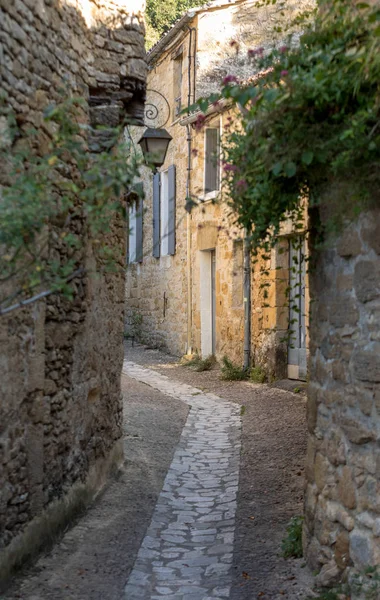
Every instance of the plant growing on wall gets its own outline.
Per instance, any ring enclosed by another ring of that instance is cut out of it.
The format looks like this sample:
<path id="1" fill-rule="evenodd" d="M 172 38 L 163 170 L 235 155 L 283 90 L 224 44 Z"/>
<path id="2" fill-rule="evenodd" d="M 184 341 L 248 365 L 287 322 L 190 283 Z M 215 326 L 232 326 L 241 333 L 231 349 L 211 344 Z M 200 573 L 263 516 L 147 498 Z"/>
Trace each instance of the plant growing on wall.
<path id="1" fill-rule="evenodd" d="M 307 196 L 311 208 L 318 207 L 327 190 L 333 189 L 328 225 L 332 229 L 349 216 L 355 216 L 368 203 L 378 200 L 380 145 L 380 9 L 361 1 L 354 7 L 346 0 L 320 1 L 320 9 L 311 23 L 309 14 L 299 18 L 305 30 L 298 43 L 274 49 L 265 55 L 263 49 L 251 49 L 249 55 L 254 70 L 260 74 L 252 85 L 241 83 L 232 75 L 225 78 L 221 96 L 244 110 L 240 128 L 227 131 L 224 141 L 223 170 L 228 200 L 237 216 L 237 222 L 249 231 L 253 248 L 268 248 L 274 243 L 284 217 L 291 217 L 297 229 L 302 218 L 303 200 Z M 202 110 L 217 98 L 213 97 L 197 103 Z"/>
<path id="2" fill-rule="evenodd" d="M 72 291 L 71 281 L 86 270 L 84 252 L 86 244 L 90 238 L 98 269 L 112 268 L 121 258 L 115 255 L 110 226 L 117 211 L 124 211 L 123 195 L 132 189 L 138 172 L 138 163 L 125 144 L 118 143 L 122 129 L 106 130 L 110 149 L 96 153 L 90 152 L 87 140 L 91 132 L 85 123 L 84 102 L 71 96 L 60 104 L 48 107 L 45 112 L 42 127 L 21 132 L 13 113 L 3 105 L 1 119 L 0 162 L 2 169 L 0 244 L 2 248 L 0 259 L 0 314 L 5 314 L 16 308 L 57 291 L 70 295 Z"/>

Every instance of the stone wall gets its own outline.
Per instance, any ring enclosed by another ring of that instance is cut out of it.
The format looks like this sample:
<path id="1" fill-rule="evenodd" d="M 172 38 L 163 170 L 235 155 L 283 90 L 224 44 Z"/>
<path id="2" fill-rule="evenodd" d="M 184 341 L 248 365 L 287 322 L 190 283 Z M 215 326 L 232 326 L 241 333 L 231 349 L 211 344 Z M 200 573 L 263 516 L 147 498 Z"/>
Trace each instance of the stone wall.
<path id="1" fill-rule="evenodd" d="M 380 565 L 380 328 L 380 211 L 376 209 L 361 215 L 357 222 L 346 227 L 339 237 L 328 242 L 325 249 L 316 252 L 310 279 L 312 297 L 310 331 L 310 381 L 308 399 L 308 420 L 309 438 L 307 458 L 307 482 L 305 507 L 304 547 L 307 560 L 312 569 L 320 570 L 319 583 L 330 586 L 350 571 L 364 571 L 368 566 Z"/>
<path id="2" fill-rule="evenodd" d="M 1 382 L 0 423 L 0 580 L 6 579 L 12 569 L 32 554 L 71 517 L 73 513 L 97 492 L 110 468 L 121 461 L 121 409 L 119 380 L 123 354 L 125 222 L 116 217 L 110 231 L 119 261 L 116 272 L 76 278 L 73 282 L 74 296 L 72 300 L 56 295 L 0 318 L 0 378 Z M 144 30 L 140 7 L 123 0 L 0 0 L 0 76 L 8 104 L 13 108 L 22 131 L 31 126 L 41 127 L 43 109 L 52 101 L 59 100 L 59 90 L 64 83 L 70 90 L 88 100 L 90 124 L 117 124 L 124 115 L 141 120 L 145 90 L 146 67 L 144 45 Z M 84 221 L 76 221 L 75 226 L 82 236 L 83 246 L 76 257 L 79 263 L 96 271 L 100 266 L 87 233 Z M 94 131 L 91 141 L 93 151 L 101 149 L 105 134 Z M 51 248 L 64 261 L 63 247 Z M 38 137 L 41 144 L 48 133 L 45 128 Z"/>
<path id="3" fill-rule="evenodd" d="M 180 117 L 175 114 L 175 103 L 173 89 L 173 63 L 171 53 L 175 47 L 183 46 L 183 57 L 182 72 L 183 76 L 182 97 L 186 102 L 188 91 L 188 80 L 187 73 L 189 36 L 180 30 L 177 43 L 171 47 L 171 51 L 156 65 L 152 65 L 148 74 L 147 91 L 147 104 L 150 102 L 158 108 L 157 120 L 147 122 L 150 127 L 160 127 L 168 117 L 165 128 L 172 136 L 165 162 L 160 171 L 164 171 L 174 164 L 176 168 L 176 254 L 156 258 L 152 256 L 153 246 L 153 193 L 152 189 L 153 177 L 152 170 L 147 167 L 142 167 L 142 180 L 144 185 L 145 197 L 143 205 L 143 259 L 141 263 L 132 263 L 127 267 L 126 288 L 126 333 L 134 333 L 131 325 L 136 318 L 141 319 L 141 338 L 145 343 L 165 349 L 181 357 L 186 351 L 187 303 L 187 266 L 186 259 L 187 237 L 186 190 L 187 158 L 187 130 L 180 125 Z M 137 143 L 144 130 L 140 127 L 131 127 L 130 132 L 139 153 Z M 169 104 L 170 110 L 160 95 L 148 90 L 155 90 L 164 95 Z"/>
<path id="4" fill-rule="evenodd" d="M 225 76 L 233 74 L 243 80 L 248 80 L 255 73 L 255 65 L 253 60 L 247 60 L 247 51 L 261 48 L 267 50 L 284 44 L 284 34 L 276 30 L 277 26 L 284 26 L 284 22 L 292 20 L 300 11 L 312 9 L 315 5 L 315 0 L 289 0 L 286 4 L 286 17 L 284 11 L 277 5 L 258 6 L 256 0 L 247 0 L 219 7 L 211 6 L 209 10 L 199 13 L 197 65 L 197 97 L 206 97 L 211 93 L 220 92 L 221 82 Z"/>

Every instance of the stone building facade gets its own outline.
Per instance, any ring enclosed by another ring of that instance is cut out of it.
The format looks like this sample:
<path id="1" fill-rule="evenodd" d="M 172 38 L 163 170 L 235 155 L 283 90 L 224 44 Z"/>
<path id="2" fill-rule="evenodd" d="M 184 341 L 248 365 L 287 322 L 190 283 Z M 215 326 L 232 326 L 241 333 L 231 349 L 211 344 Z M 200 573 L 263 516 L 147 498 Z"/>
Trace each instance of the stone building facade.
<path id="1" fill-rule="evenodd" d="M 235 2 L 214 2 L 206 8 L 195 9 L 184 16 L 149 52 L 148 101 L 159 107 L 156 119 L 145 124 L 156 127 L 165 126 L 172 137 L 158 183 L 163 182 L 165 196 L 165 176 L 171 166 L 175 168 L 175 251 L 169 253 L 163 244 L 158 256 L 154 251 L 154 186 L 151 170 L 144 171 L 144 184 L 146 195 L 142 211 L 142 247 L 138 260 L 130 254 L 126 288 L 127 332 L 139 335 L 148 343 L 162 347 L 179 356 L 196 352 L 205 356 L 213 353 L 219 359 L 225 355 L 241 364 L 243 359 L 244 317 L 243 273 L 244 233 L 236 227 L 222 196 L 220 168 L 213 164 L 213 155 L 220 145 L 225 129 L 236 116 L 228 106 L 210 107 L 202 130 L 196 127 L 196 114 L 188 118 L 178 110 L 220 89 L 223 78 L 232 73 L 243 81 L 255 73 L 255 65 L 248 57 L 248 49 L 260 47 L 265 49 L 284 43 L 275 27 L 280 17 L 273 6 L 258 8 L 251 0 L 239 0 Z M 294 232 L 285 228 L 277 249 L 273 250 L 271 257 L 252 264 L 251 288 L 252 298 L 251 352 L 253 361 L 263 366 L 269 376 L 282 377 L 288 374 L 288 349 L 284 337 L 288 330 L 289 302 L 286 293 L 290 278 L 289 251 Z M 295 364 L 291 376 L 304 378 L 306 373 L 306 322 L 303 322 L 304 371 Z M 289 17 L 312 4 L 305 1 L 288 3 Z M 137 128 L 131 134 L 136 143 L 142 131 Z M 186 211 L 189 196 L 193 203 L 191 212 Z M 162 211 L 168 210 L 161 198 L 158 202 Z M 300 285 L 305 296 L 305 279 Z"/>
<path id="2" fill-rule="evenodd" d="M 318 577 L 320 584 L 331 585 L 351 573 L 364 571 L 380 564 L 380 345 L 379 337 L 380 285 L 380 212 L 377 208 L 369 212 L 364 212 L 355 223 L 349 224 L 337 239 L 331 239 L 324 250 L 317 251 L 310 279 L 312 298 L 310 332 L 310 381 L 308 395 L 308 424 L 309 436 L 306 471 L 307 482 L 305 508 L 304 547 L 309 566 L 321 572 Z"/>
<path id="3" fill-rule="evenodd" d="M 54 294 L 29 306 L 0 317 L 0 382 L 0 580 L 4 581 L 16 566 L 32 555 L 98 491 L 110 470 L 122 461 L 120 373 L 123 355 L 124 261 L 116 272 L 79 276 L 73 280 L 74 296 L 72 300 Z M 141 121 L 145 96 L 146 68 L 142 3 L 122 0 L 0 0 L 0 64 L 1 88 L 8 104 L 14 111 L 22 131 L 41 126 L 43 111 L 49 103 L 60 99 L 58 90 L 65 84 L 73 93 L 86 99 L 88 104 L 87 117 L 90 124 L 116 124 L 126 116 Z M 98 265 L 84 222 L 78 222 L 84 245 L 78 260 L 97 271 Z M 125 222 L 116 217 L 111 228 L 116 253 L 125 256 Z M 102 147 L 103 131 L 92 135 L 93 152 Z M 38 136 L 42 147 L 48 131 L 42 127 Z"/>

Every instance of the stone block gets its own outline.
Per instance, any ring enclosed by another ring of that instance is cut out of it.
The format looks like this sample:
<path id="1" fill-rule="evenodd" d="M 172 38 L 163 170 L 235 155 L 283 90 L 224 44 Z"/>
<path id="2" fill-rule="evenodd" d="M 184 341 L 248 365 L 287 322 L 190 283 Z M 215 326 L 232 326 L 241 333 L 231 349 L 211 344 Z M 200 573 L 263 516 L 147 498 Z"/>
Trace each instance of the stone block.
<path id="1" fill-rule="evenodd" d="M 351 413 L 346 413 L 341 416 L 341 426 L 350 442 L 360 445 L 365 444 L 376 438 L 376 433 L 371 422 L 360 417 L 358 412 L 351 411 Z"/>
<path id="2" fill-rule="evenodd" d="M 375 383 L 380 383 L 380 343 L 374 342 L 365 347 L 365 349 L 358 350 L 354 353 L 352 361 L 353 363 L 353 372 L 356 378 L 361 381 L 365 381 Z"/>
<path id="3" fill-rule="evenodd" d="M 345 258 L 349 258 L 358 256 L 361 253 L 362 245 L 357 231 L 352 226 L 345 230 L 337 244 L 337 251 L 339 255 Z"/>
<path id="4" fill-rule="evenodd" d="M 354 285 L 356 296 L 360 302 L 366 303 L 378 298 L 380 293 L 380 286 L 379 267 L 373 261 L 367 260 L 361 260 L 355 265 L 354 278 Z"/>
<path id="5" fill-rule="evenodd" d="M 338 534 L 335 544 L 334 549 L 334 555 L 335 561 L 339 569 L 344 570 L 350 563 L 350 543 L 349 534 L 345 531 L 343 531 Z"/>
<path id="6" fill-rule="evenodd" d="M 356 506 L 356 490 L 351 470 L 348 466 L 344 466 L 341 471 L 339 478 L 338 489 L 340 499 L 344 506 L 350 509 L 354 509 Z"/>
<path id="7" fill-rule="evenodd" d="M 340 571 L 335 561 L 331 561 L 326 564 L 324 564 L 320 572 L 316 578 L 316 585 L 319 587 L 331 587 L 335 584 L 340 580 Z"/>
<path id="8" fill-rule="evenodd" d="M 329 308 L 329 320 L 332 326 L 339 328 L 342 328 L 348 325 L 353 326 L 357 324 L 359 317 L 359 311 L 357 306 L 353 299 L 349 297 L 342 298 L 338 301 L 334 301 L 330 303 Z"/>
<path id="9" fill-rule="evenodd" d="M 367 214 L 364 219 L 364 222 L 361 229 L 361 236 L 364 242 L 380 256 L 380 228 L 379 211 L 372 211 Z"/>
<path id="10" fill-rule="evenodd" d="M 350 557 L 355 567 L 362 571 L 369 567 L 374 565 L 374 550 L 372 533 L 355 528 L 349 535 L 350 543 Z"/>
<path id="11" fill-rule="evenodd" d="M 328 482 L 328 477 L 330 464 L 327 458 L 318 452 L 315 459 L 315 467 L 314 472 L 315 482 L 317 486 L 319 491 L 322 491 L 325 486 Z"/>

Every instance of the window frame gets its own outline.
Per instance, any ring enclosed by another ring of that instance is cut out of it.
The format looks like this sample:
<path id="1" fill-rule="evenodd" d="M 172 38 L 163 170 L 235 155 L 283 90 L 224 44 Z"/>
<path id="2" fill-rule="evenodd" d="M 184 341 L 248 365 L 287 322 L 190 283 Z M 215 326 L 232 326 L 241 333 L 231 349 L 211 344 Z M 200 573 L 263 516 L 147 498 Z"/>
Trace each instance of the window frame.
<path id="1" fill-rule="evenodd" d="M 219 118 L 218 122 L 211 123 L 204 128 L 203 135 L 203 147 L 204 151 L 203 166 L 203 193 L 200 197 L 201 201 L 205 202 L 213 200 L 217 198 L 220 192 L 221 188 L 221 178 L 220 165 L 218 166 L 217 171 L 217 185 L 216 189 L 206 192 L 206 167 L 207 163 L 206 146 L 206 131 L 212 129 L 217 130 L 217 148 L 218 160 L 221 156 L 221 119 Z"/>

